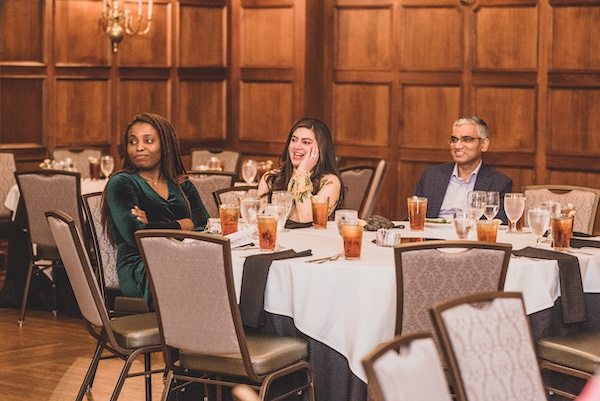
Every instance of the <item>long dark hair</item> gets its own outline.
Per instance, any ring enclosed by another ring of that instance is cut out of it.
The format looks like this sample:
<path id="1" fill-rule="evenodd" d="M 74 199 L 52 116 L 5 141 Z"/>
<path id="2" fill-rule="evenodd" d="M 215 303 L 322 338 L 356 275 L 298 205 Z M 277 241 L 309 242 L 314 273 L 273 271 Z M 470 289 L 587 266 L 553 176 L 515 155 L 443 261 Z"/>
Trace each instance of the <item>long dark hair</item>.
<path id="1" fill-rule="evenodd" d="M 286 143 L 280 159 L 280 165 L 265 179 L 271 191 L 287 190 L 288 183 L 293 175 L 294 168 L 289 157 L 289 145 L 291 141 L 293 133 L 299 128 L 307 128 L 313 132 L 319 148 L 319 158 L 311 174 L 311 180 L 313 184 L 313 195 L 318 192 L 321 177 L 325 174 L 332 174 L 338 177 L 341 185 L 340 190 L 340 198 L 338 202 L 338 206 L 342 204 L 344 192 L 344 187 L 336 160 L 333 142 L 331 134 L 326 124 L 318 119 L 310 117 L 303 117 L 296 122 L 290 129 Z"/>

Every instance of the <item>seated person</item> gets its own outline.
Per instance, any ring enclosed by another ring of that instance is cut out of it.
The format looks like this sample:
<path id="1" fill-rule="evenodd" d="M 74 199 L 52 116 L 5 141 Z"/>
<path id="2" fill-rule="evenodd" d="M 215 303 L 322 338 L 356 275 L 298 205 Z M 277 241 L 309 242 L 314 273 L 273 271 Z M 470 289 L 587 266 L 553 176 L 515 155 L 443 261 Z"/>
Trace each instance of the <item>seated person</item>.
<path id="1" fill-rule="evenodd" d="M 311 199 L 313 195 L 329 196 L 328 214 L 331 215 L 341 202 L 343 198 L 343 185 L 336 162 L 331 135 L 327 126 L 319 119 L 304 117 L 296 122 L 291 128 L 288 137 L 281 159 L 281 165 L 269 171 L 262 176 L 258 188 L 258 196 L 268 195 L 273 191 L 282 190 L 292 192 L 294 201 L 288 219 L 299 222 L 312 222 L 312 210 Z"/>
<path id="2" fill-rule="evenodd" d="M 503 202 L 505 194 L 512 191 L 512 180 L 495 169 L 482 163 L 482 154 L 487 151 L 490 142 L 488 128 L 485 122 L 477 117 L 462 117 L 454 122 L 449 142 L 451 153 L 454 163 L 446 163 L 425 168 L 415 188 L 414 195 L 427 198 L 427 218 L 452 217 L 455 211 L 460 210 L 468 211 L 467 196 L 468 192 L 473 190 L 486 191 L 497 191 L 500 195 L 499 211 L 496 217 L 507 223 L 507 219 L 504 209 Z"/>

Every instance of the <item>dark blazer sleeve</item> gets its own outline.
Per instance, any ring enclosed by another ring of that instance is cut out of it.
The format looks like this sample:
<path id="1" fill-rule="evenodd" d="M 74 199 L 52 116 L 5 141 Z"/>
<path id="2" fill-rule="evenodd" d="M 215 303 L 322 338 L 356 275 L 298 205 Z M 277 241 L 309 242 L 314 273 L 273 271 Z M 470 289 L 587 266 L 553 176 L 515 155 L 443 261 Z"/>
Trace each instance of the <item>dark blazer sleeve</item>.
<path id="1" fill-rule="evenodd" d="M 428 198 L 426 216 L 429 218 L 435 218 L 439 216 L 439 213 L 454 166 L 454 163 L 446 163 L 429 167 L 423 170 L 423 172 L 415 188 L 414 195 L 416 196 Z"/>
<path id="2" fill-rule="evenodd" d="M 504 194 L 512 192 L 513 183 L 511 178 L 503 174 L 494 168 L 483 164 L 479 172 L 474 189 L 484 191 L 497 191 L 500 195 L 500 205 L 498 213 L 496 217 L 502 220 L 506 224 L 508 220 L 505 213 L 504 206 Z"/>

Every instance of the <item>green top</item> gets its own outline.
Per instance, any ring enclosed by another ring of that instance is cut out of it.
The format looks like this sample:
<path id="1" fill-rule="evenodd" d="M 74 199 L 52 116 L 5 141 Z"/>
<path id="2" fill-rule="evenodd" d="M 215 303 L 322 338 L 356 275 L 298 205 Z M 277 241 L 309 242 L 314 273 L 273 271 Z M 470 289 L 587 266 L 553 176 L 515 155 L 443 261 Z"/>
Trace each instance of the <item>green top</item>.
<path id="1" fill-rule="evenodd" d="M 111 177 L 105 190 L 106 202 L 111 218 L 110 226 L 112 237 L 117 246 L 117 268 L 121 292 L 124 296 L 137 297 L 143 297 L 150 304 L 149 286 L 144 269 L 143 262 L 135 240 L 134 232 L 141 229 L 150 228 L 180 228 L 176 220 L 184 218 L 191 218 L 197 231 L 204 230 L 209 215 L 205 208 L 195 187 L 190 181 L 183 182 L 180 187 L 175 183 L 168 181 L 169 196 L 166 200 L 156 193 L 146 181 L 137 174 L 133 173 L 119 173 Z M 131 213 L 131 209 L 136 206 L 145 211 L 149 224 L 143 224 Z M 189 202 L 189 207 L 184 197 L 183 192 Z M 190 207 L 192 212 L 190 217 Z"/>

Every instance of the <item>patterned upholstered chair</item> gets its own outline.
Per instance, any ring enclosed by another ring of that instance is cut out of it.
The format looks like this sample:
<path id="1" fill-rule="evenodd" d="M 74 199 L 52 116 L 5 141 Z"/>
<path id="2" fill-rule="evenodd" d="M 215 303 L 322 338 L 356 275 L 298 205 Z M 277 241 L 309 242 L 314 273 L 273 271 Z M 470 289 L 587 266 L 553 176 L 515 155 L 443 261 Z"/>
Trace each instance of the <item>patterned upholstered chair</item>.
<path id="1" fill-rule="evenodd" d="M 241 159 L 241 153 L 237 151 L 227 150 L 205 149 L 191 149 L 190 153 L 191 155 L 191 164 L 192 170 L 197 169 L 201 165 L 207 165 L 207 164 L 211 157 L 217 157 L 223 162 L 224 166 L 223 171 L 234 173 L 238 176 Z"/>
<path id="2" fill-rule="evenodd" d="M 420 333 L 409 336 L 397 336 L 392 340 L 382 343 L 361 360 L 368 378 L 370 392 L 374 399 L 384 401 L 402 400 L 421 401 L 448 401 L 452 399 L 435 341 L 429 333 Z"/>
<path id="3" fill-rule="evenodd" d="M 359 217 L 366 220 L 370 217 L 372 213 L 379 196 L 384 176 L 387 169 L 387 162 L 382 158 L 378 163 L 376 167 L 370 166 L 351 166 L 340 169 L 341 177 L 345 187 L 344 198 L 342 208 L 357 210 L 359 213 Z"/>
<path id="4" fill-rule="evenodd" d="M 11 211 L 3 204 L 11 188 L 15 183 L 14 173 L 16 170 L 15 162 L 13 153 L 9 152 L 0 152 L 0 258 L 1 256 L 0 267 L 6 268 L 7 264 L 8 250 L 8 240 L 10 227 Z"/>
<path id="5" fill-rule="evenodd" d="M 74 166 L 79 173 L 80 171 L 81 179 L 90 178 L 89 159 L 87 158 L 92 157 L 100 160 L 102 154 L 102 150 L 98 148 L 55 148 L 51 153 L 53 159 L 57 161 L 62 161 L 67 158 L 71 158 Z"/>
<path id="6" fill-rule="evenodd" d="M 455 384 L 454 388 L 459 401 L 496 399 L 506 401 L 547 401 L 534 348 L 532 337 L 521 294 L 504 292 L 486 292 L 469 295 L 434 305 L 431 309 L 431 316 L 446 359 L 450 367 Z"/>
<path id="7" fill-rule="evenodd" d="M 589 234 L 593 234 L 594 227 L 600 201 L 600 189 L 589 188 L 585 187 L 562 185 L 536 185 L 532 186 L 523 186 L 522 190 L 527 199 L 527 207 L 536 206 L 540 205 L 544 201 L 550 200 L 559 201 L 563 205 L 570 203 L 574 205 L 576 211 L 573 226 L 573 231 Z"/>
<path id="8" fill-rule="evenodd" d="M 234 203 L 239 202 L 240 198 L 246 195 L 251 196 L 257 196 L 257 186 L 234 186 L 227 188 L 223 188 L 213 192 L 213 196 L 217 209 L 221 204 L 228 203 Z"/>
<path id="9" fill-rule="evenodd" d="M 236 174 L 228 172 L 211 172 L 189 171 L 187 173 L 189 179 L 197 189 L 203 204 L 211 217 L 219 217 L 219 212 L 214 200 L 213 193 L 215 191 L 224 188 L 232 187 Z"/>
<path id="10" fill-rule="evenodd" d="M 307 360 L 309 344 L 302 338 L 245 333 L 235 291 L 230 243 L 228 238 L 189 231 L 171 230 L 138 230 L 135 235 L 147 271 L 156 308 L 163 345 L 163 353 L 168 369 L 163 397 L 163 401 L 167 400 L 170 390 L 184 386 L 191 382 L 200 382 L 210 386 L 224 386 L 233 387 L 241 383 L 249 384 L 259 392 L 260 400 L 265 400 L 274 381 L 296 373 L 298 380 L 292 388 L 286 388 L 285 393 L 276 399 L 281 400 L 288 397 L 296 397 L 301 390 L 310 401 L 314 400 L 313 374 Z"/>

